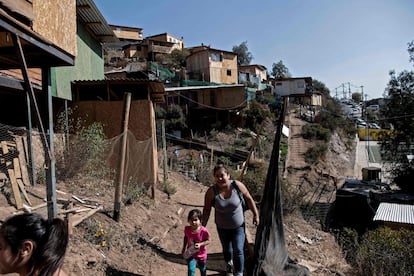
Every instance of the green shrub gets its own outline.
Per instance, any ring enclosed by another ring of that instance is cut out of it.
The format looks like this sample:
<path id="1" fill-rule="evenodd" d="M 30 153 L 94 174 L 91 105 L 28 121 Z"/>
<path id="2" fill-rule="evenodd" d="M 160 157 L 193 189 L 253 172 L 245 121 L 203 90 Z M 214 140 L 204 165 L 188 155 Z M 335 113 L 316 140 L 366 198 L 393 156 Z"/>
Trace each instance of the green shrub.
<path id="1" fill-rule="evenodd" d="M 159 120 L 164 119 L 165 121 L 165 128 L 167 132 L 169 132 L 173 130 L 183 130 L 187 128 L 186 122 L 186 118 L 181 107 L 178 105 L 169 105 L 166 110 L 163 108 L 158 106 L 155 110 L 156 119 Z"/>
<path id="2" fill-rule="evenodd" d="M 125 194 L 127 198 L 126 202 L 130 203 L 138 201 L 141 197 L 145 195 L 146 193 L 147 187 L 146 189 L 145 185 L 141 185 L 134 177 L 130 177 L 127 182 Z"/>
<path id="3" fill-rule="evenodd" d="M 83 127 L 78 134 L 79 142 L 78 148 L 81 149 L 80 156 L 81 154 L 82 159 L 86 161 L 86 170 L 91 176 L 100 178 L 104 178 L 109 172 L 106 165 L 105 154 L 108 146 L 104 132 L 103 124 L 101 123 L 95 122 L 87 127 Z"/>
<path id="4" fill-rule="evenodd" d="M 60 178 L 64 179 L 67 178 L 72 178 L 79 175 L 85 175 L 99 179 L 104 179 L 109 176 L 112 171 L 107 164 L 106 160 L 106 156 L 109 144 L 104 133 L 104 127 L 102 123 L 95 122 L 90 125 L 79 129 L 76 134 L 71 136 L 70 140 L 70 150 L 63 156 L 58 156 L 63 160 L 57 163 L 57 172 Z"/>
<path id="5" fill-rule="evenodd" d="M 414 275 L 414 232 L 409 230 L 403 229 L 397 231 L 386 227 L 382 227 L 368 232 L 363 236 L 359 250 L 356 257 L 358 271 L 360 275 Z"/>
<path id="6" fill-rule="evenodd" d="M 243 181 L 242 181 L 248 189 L 253 198 L 257 201 L 260 200 L 263 190 L 265 183 L 267 172 L 267 167 L 265 166 L 261 166 L 261 167 L 253 169 L 248 169 L 244 175 L 243 176 Z M 239 179 L 240 172 L 236 172 L 239 173 L 231 178 L 235 179 Z"/>
<path id="7" fill-rule="evenodd" d="M 302 128 L 303 137 L 306 139 L 313 140 L 318 140 L 329 141 L 331 134 L 330 130 L 323 127 L 319 124 L 305 124 Z"/>
<path id="8" fill-rule="evenodd" d="M 309 164 L 312 164 L 316 162 L 324 157 L 327 150 L 327 144 L 323 142 L 316 142 L 314 146 L 309 148 L 305 153 L 304 156 L 305 161 Z"/>
<path id="9" fill-rule="evenodd" d="M 167 181 L 163 183 L 163 192 L 165 192 L 168 196 L 169 199 L 170 197 L 170 196 L 176 193 L 177 189 L 175 186 L 170 183 L 170 182 Z"/>
<path id="10" fill-rule="evenodd" d="M 341 247 L 347 261 L 353 264 L 355 264 L 356 260 L 356 255 L 358 251 L 359 243 L 359 237 L 358 233 L 355 229 L 351 228 L 342 228 L 337 237 L 337 241 L 338 243 Z"/>
<path id="11" fill-rule="evenodd" d="M 283 163 L 286 161 L 287 154 L 288 152 L 288 144 L 286 143 L 282 143 L 281 141 L 280 146 L 280 162 Z"/>

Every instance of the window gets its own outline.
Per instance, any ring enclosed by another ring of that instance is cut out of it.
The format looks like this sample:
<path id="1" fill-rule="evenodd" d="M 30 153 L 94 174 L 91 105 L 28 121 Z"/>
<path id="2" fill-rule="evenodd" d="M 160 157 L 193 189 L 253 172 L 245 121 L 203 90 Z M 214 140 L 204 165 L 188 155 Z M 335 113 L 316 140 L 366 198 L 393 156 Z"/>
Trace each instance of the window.
<path id="1" fill-rule="evenodd" d="M 227 76 L 231 76 L 232 74 L 231 73 L 231 69 L 227 69 Z"/>
<path id="2" fill-rule="evenodd" d="M 210 57 L 211 61 L 221 61 L 220 56 L 220 54 L 218 53 L 210 53 Z"/>

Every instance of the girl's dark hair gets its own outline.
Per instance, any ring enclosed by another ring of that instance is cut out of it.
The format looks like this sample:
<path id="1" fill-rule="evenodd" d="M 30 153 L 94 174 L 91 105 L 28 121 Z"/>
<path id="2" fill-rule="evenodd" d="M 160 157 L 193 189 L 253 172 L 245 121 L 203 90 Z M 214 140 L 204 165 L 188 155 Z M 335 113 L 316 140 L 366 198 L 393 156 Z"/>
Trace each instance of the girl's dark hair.
<path id="1" fill-rule="evenodd" d="M 202 213 L 201 210 L 197 209 L 195 209 L 191 210 L 188 214 L 188 219 L 187 217 L 188 222 L 194 215 L 198 215 L 197 216 L 201 221 L 202 217 Z"/>
<path id="2" fill-rule="evenodd" d="M 220 169 L 225 169 L 223 170 L 227 171 L 227 167 L 226 167 L 224 162 L 220 160 L 218 160 L 213 170 L 213 174 L 214 174 Z"/>
<path id="3" fill-rule="evenodd" d="M 24 242 L 28 240 L 33 241 L 33 252 L 29 264 L 31 271 L 29 276 L 52 276 L 63 264 L 64 257 L 69 240 L 67 224 L 63 220 L 56 218 L 50 221 L 44 219 L 38 214 L 32 213 L 13 216 L 6 220 L 1 226 L 1 231 L 5 240 L 10 246 L 13 253 L 17 254 L 22 247 Z"/>

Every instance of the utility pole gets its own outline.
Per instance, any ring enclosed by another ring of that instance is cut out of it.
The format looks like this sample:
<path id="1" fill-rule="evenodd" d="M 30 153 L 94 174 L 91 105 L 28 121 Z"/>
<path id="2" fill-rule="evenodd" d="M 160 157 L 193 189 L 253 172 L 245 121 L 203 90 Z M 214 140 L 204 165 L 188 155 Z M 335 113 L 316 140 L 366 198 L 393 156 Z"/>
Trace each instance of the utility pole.
<path id="1" fill-rule="evenodd" d="M 342 88 L 343 98 L 346 99 L 346 95 L 344 83 L 342 83 Z"/>
<path id="2" fill-rule="evenodd" d="M 363 103 L 363 109 L 365 107 L 364 104 L 364 98 L 363 87 L 361 84 L 360 88 L 361 86 L 361 99 Z"/>

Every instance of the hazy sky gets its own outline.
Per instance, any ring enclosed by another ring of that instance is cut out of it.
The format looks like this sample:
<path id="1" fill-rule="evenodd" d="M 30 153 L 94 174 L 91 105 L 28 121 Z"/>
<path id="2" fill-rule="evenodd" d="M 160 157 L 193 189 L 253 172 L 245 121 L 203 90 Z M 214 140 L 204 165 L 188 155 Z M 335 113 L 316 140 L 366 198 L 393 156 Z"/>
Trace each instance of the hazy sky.
<path id="1" fill-rule="evenodd" d="M 234 46 L 247 41 L 248 48 L 254 58 L 251 63 L 264 65 L 271 72 L 272 64 L 282 60 L 294 78 L 309 76 L 322 82 L 331 90 L 331 95 L 343 94 L 343 83 L 347 93 L 349 85 L 352 92 L 361 92 L 361 86 L 370 99 L 381 97 L 389 79 L 389 72 L 392 68 L 398 72 L 405 70 L 414 70 L 413 64 L 408 61 L 407 43 L 414 40 L 414 0 L 265 0 L 257 1 L 235 0 L 213 0 L 207 1 L 185 0 L 159 0 L 149 1 L 127 0 L 95 0 L 95 3 L 109 24 L 143 28 L 144 36 L 154 35 L 166 32 L 177 37 L 183 37 L 186 46 L 209 45 L 213 48 L 231 51 Z"/>

